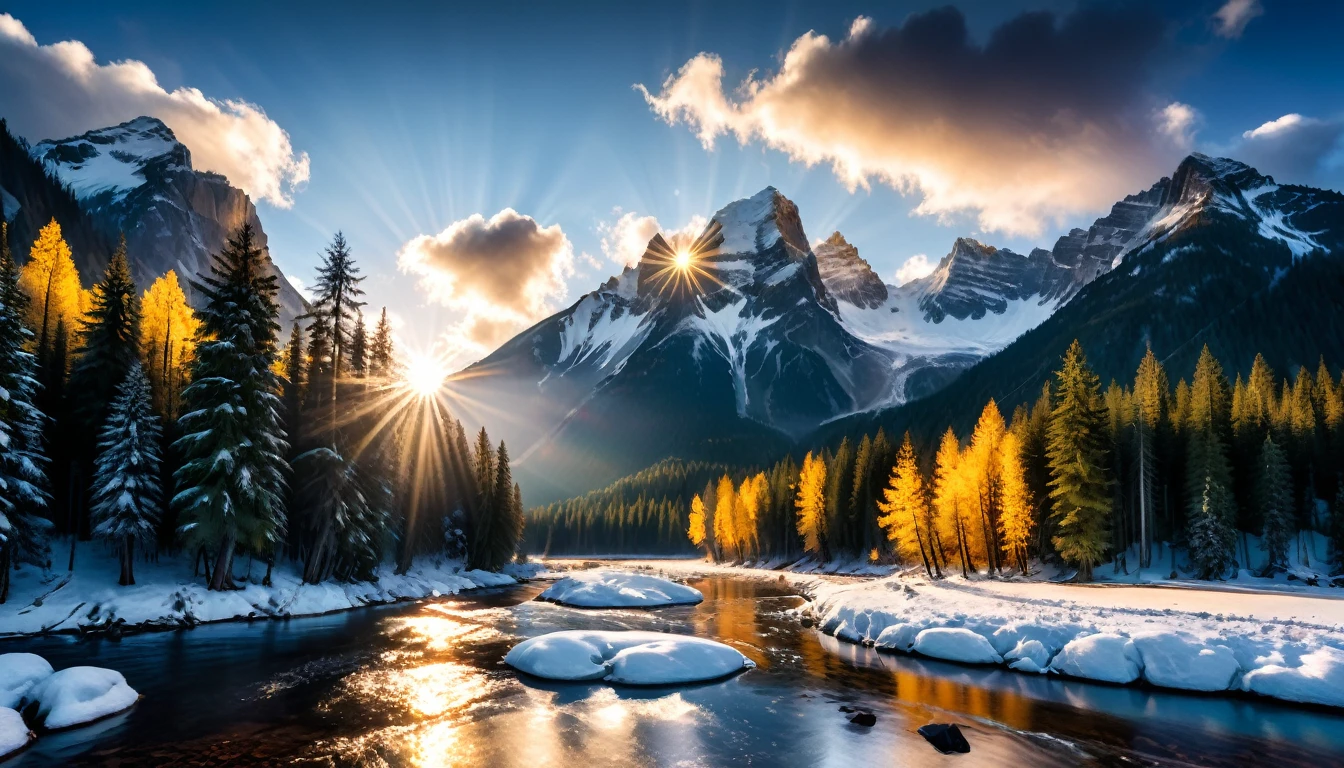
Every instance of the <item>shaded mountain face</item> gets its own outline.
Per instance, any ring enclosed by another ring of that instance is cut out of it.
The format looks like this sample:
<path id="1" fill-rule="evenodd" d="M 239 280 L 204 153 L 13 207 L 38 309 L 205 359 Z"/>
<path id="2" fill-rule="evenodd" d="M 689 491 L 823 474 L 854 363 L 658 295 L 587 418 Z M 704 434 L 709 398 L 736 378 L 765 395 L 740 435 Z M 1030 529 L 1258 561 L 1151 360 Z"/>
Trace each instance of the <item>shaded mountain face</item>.
<path id="1" fill-rule="evenodd" d="M 821 279 L 832 295 L 857 307 L 866 309 L 878 307 L 889 298 L 889 289 L 866 261 L 859 257 L 858 249 L 847 242 L 841 233 L 836 231 L 828 239 L 813 247 Z"/>
<path id="2" fill-rule="evenodd" d="M 1006 415 L 1018 404 L 1035 399 L 1069 344 L 1077 338 L 1102 381 L 1130 382 L 1148 344 L 1167 368 L 1171 381 L 1190 376 L 1202 347 L 1207 343 L 1230 377 L 1248 371 L 1255 353 L 1263 353 L 1280 376 L 1293 374 L 1300 365 L 1314 368 L 1321 354 L 1328 360 L 1344 360 L 1344 204 L 1344 195 L 1332 191 L 1278 183 L 1237 161 L 1192 155 L 1148 192 L 1117 204 L 1111 215 L 1095 224 L 1079 253 L 1103 274 L 1077 290 L 1076 295 L 1036 328 L 969 370 L 946 388 L 917 403 L 847 418 L 824 426 L 808 443 L 835 442 L 842 436 L 874 431 L 879 426 L 900 432 L 908 428 L 930 444 L 949 423 L 961 431 L 968 429 L 983 403 L 993 397 Z M 1056 253 L 1081 239 L 1062 237 Z M 1157 202 L 1140 225 L 1134 225 L 1153 199 Z"/>
<path id="3" fill-rule="evenodd" d="M 254 206 L 246 194 L 217 174 L 192 169 L 190 152 L 159 119 L 142 116 L 122 124 L 65 139 L 44 141 L 31 147 L 31 156 L 68 187 L 106 239 L 113 241 L 124 232 L 134 277 L 142 288 L 171 268 L 177 271 L 190 300 L 197 301 L 184 281 L 209 272 L 210 255 L 221 251 L 230 235 L 245 223 L 252 223 L 264 250 L 267 241 Z M 268 269 L 277 277 L 282 326 L 286 326 L 305 310 L 302 297 L 267 256 Z"/>

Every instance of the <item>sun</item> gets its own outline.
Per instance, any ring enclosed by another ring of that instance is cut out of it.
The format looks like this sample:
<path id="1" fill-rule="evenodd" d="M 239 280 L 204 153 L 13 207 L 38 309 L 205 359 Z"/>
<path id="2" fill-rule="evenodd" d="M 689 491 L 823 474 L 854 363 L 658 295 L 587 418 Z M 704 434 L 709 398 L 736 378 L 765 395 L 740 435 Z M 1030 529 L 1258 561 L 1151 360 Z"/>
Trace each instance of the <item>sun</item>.
<path id="1" fill-rule="evenodd" d="M 674 264 L 677 269 L 686 270 L 691 266 L 692 256 L 689 250 L 683 249 L 677 251 L 674 257 Z"/>
<path id="2" fill-rule="evenodd" d="M 408 355 L 403 376 L 407 387 L 416 395 L 423 398 L 431 397 L 435 395 L 441 390 L 449 372 L 442 359 L 432 354 L 415 353 Z"/>
<path id="3" fill-rule="evenodd" d="M 712 257 L 723 242 L 722 227 L 717 221 L 711 220 L 702 233 L 690 243 L 678 243 L 675 248 L 661 233 L 654 236 L 640 261 L 653 267 L 652 277 L 661 294 L 700 294 L 703 290 L 702 280 L 717 284 L 721 283 L 714 275 L 715 265 Z M 681 238 L 673 237 L 673 243 Z"/>

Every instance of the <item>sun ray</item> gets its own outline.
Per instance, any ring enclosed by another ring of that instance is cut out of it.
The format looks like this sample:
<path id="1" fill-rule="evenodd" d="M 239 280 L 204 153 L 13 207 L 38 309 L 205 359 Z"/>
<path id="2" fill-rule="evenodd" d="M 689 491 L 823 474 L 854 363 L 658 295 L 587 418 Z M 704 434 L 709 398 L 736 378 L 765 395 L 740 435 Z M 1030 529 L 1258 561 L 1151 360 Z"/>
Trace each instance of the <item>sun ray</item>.
<path id="1" fill-rule="evenodd" d="M 659 292 L 668 295 L 677 295 L 683 292 L 697 294 L 705 292 L 701 281 L 711 282 L 722 287 L 723 283 L 714 275 L 714 263 L 710 260 L 724 240 L 720 223 L 712 219 L 702 232 L 690 244 L 679 244 L 676 248 L 660 233 L 654 236 L 641 260 L 651 266 L 654 270 L 652 277 Z"/>

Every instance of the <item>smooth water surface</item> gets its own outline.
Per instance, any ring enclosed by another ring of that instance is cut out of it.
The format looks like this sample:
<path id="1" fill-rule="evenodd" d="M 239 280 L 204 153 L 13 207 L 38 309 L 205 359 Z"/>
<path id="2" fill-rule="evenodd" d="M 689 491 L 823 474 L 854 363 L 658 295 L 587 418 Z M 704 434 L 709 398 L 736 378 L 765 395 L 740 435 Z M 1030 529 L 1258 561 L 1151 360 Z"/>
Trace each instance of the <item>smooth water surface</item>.
<path id="1" fill-rule="evenodd" d="M 420 603 L 281 622 L 231 623 L 110 640 L 55 637 L 0 642 L 0 651 L 40 652 L 58 668 L 87 663 L 119 669 L 145 697 L 133 710 L 84 729 L 47 735 L 2 768 L 72 765 L 580 766 L 859 765 L 1115 765 L 1160 764 L 1314 766 L 1344 763 L 1344 715 L 1253 699 L 1205 697 L 1099 685 L 876 653 L 806 629 L 782 612 L 801 603 L 785 584 L 742 576 L 714 576 L 690 582 L 707 596 L 701 605 L 645 611 L 583 611 L 532 600 L 544 585 L 533 584 Z M 647 689 L 522 679 L 500 661 L 517 641 L 556 629 L 659 629 L 716 638 L 736 647 L 759 664 L 756 670 L 705 685 Z M 939 756 L 914 730 L 930 722 L 959 722 L 972 746 L 971 755 Z M 851 724 L 841 706 L 872 710 L 878 723 L 869 729 Z"/>

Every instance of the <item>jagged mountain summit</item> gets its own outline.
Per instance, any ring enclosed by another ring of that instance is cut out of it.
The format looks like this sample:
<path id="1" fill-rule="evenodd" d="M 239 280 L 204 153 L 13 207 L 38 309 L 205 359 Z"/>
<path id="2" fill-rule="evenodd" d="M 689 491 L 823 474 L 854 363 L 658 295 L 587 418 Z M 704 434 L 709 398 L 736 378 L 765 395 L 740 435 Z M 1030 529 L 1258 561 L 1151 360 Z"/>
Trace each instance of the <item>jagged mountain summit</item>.
<path id="1" fill-rule="evenodd" d="M 919 299 L 938 290 L 887 287 L 838 232 L 814 249 L 810 247 L 797 206 L 772 187 L 718 210 L 696 244 L 671 244 L 656 235 L 643 259 L 571 306 L 521 334 L 453 380 L 468 421 L 490 424 L 512 447 L 530 499 L 545 500 L 574 494 L 674 454 L 693 459 L 739 460 L 745 455 L 767 455 L 832 418 L 906 400 L 912 394 L 935 389 L 955 372 L 1011 341 L 1019 331 L 997 321 L 930 319 L 916 309 Z M 669 256 L 680 246 L 698 251 L 691 274 L 697 285 L 676 285 L 667 280 Z M 1020 324 L 1048 314 L 1050 306 L 1035 302 L 1014 317 Z"/>
<path id="2" fill-rule="evenodd" d="M 969 370 L 944 389 L 917 403 L 846 418 L 823 427 L 809 442 L 828 442 L 881 427 L 891 430 L 910 429 L 929 442 L 949 423 L 964 431 L 976 414 L 963 405 L 995 399 L 1006 414 L 1017 404 L 1034 399 L 1069 344 L 1077 338 L 1102 381 L 1130 381 L 1147 346 L 1165 364 L 1172 379 L 1189 376 L 1204 344 L 1221 360 L 1229 376 L 1246 372 L 1258 352 L 1282 375 L 1292 377 L 1301 365 L 1314 369 L 1320 356 L 1334 360 L 1344 355 L 1344 335 L 1340 299 L 1344 294 L 1344 195 L 1334 191 L 1281 183 L 1238 161 L 1193 154 L 1143 195 L 1128 198 L 1089 230 L 1075 230 L 1056 244 L 1053 262 L 1066 261 L 1057 254 L 1082 254 L 1085 267 L 1098 271 L 1061 308 L 1021 338 Z"/>
<path id="3" fill-rule="evenodd" d="M 73 192 L 81 206 L 110 240 L 124 232 L 135 278 L 142 286 L 172 268 L 184 279 L 208 273 L 210 254 L 221 251 L 228 235 L 249 221 L 258 233 L 258 240 L 264 249 L 267 242 L 253 203 L 244 192 L 230 185 L 223 175 L 193 169 L 190 152 L 164 123 L 153 117 L 140 117 L 121 124 L 64 139 L 43 141 L 31 147 L 31 155 Z M 281 322 L 286 325 L 305 310 L 302 297 L 266 255 L 268 264 L 278 279 Z"/>

